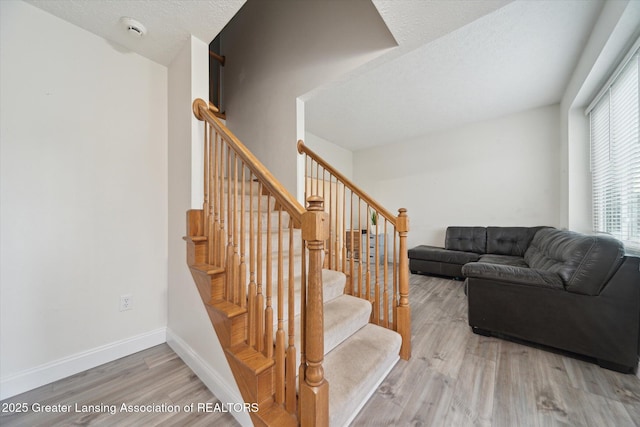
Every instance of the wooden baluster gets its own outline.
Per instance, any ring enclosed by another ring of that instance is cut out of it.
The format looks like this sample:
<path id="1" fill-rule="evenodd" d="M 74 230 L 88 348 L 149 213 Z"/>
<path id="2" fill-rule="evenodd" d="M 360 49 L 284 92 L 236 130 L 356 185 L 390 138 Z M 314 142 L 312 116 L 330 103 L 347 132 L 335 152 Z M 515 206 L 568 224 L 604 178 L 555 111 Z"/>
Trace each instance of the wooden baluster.
<path id="1" fill-rule="evenodd" d="M 373 311 L 374 319 L 374 323 L 380 325 L 380 286 L 379 275 L 380 271 L 379 246 L 379 218 L 377 218 L 374 230 L 375 233 L 374 242 L 375 247 L 374 248 L 375 275 L 374 286 L 374 307 Z M 376 216 L 378 212 L 373 211 Z"/>
<path id="2" fill-rule="evenodd" d="M 332 231 L 330 239 L 330 250 L 332 254 L 331 261 L 332 262 L 331 267 L 334 270 L 339 271 L 338 245 L 339 225 L 337 209 L 338 208 L 337 187 L 334 191 L 334 186 L 332 174 L 329 174 L 329 184 L 330 210 L 329 208 L 330 216 L 330 228 Z"/>
<path id="3" fill-rule="evenodd" d="M 262 184 L 259 183 L 257 195 L 259 195 L 258 201 L 257 224 L 257 247 L 256 251 L 257 257 L 257 294 L 256 303 L 257 307 L 256 314 L 256 351 L 263 351 L 264 347 L 264 300 L 263 291 L 262 246 L 262 202 Z M 268 200 L 266 204 L 270 204 Z"/>
<path id="4" fill-rule="evenodd" d="M 296 413 L 296 370 L 297 364 L 296 360 L 295 337 L 295 295 L 294 266 L 295 262 L 294 245 L 294 231 L 293 222 L 290 218 L 289 223 L 289 248 L 288 307 L 288 344 L 285 362 L 286 362 L 286 389 L 285 404 L 286 410 L 290 413 Z"/>
<path id="5" fill-rule="evenodd" d="M 406 209 L 400 208 L 397 220 L 397 226 L 400 238 L 399 247 L 399 293 L 400 297 L 397 310 L 398 314 L 398 322 L 397 331 L 402 337 L 402 343 L 400 353 L 400 357 L 405 360 L 409 359 L 411 355 L 411 314 L 409 302 L 409 271 L 407 241 L 407 236 L 409 229 L 409 219 L 406 213 Z"/>
<path id="6" fill-rule="evenodd" d="M 328 208 L 327 212 L 329 213 L 328 217 L 329 223 L 329 235 L 328 239 L 325 243 L 325 268 L 333 269 L 332 260 L 333 256 L 332 245 L 331 246 L 333 229 L 332 217 L 331 212 L 332 212 L 331 187 L 331 183 L 329 180 L 329 189 Z M 327 188 L 326 175 L 326 171 L 323 167 L 322 182 L 323 180 L 323 192 L 322 196 L 324 200 L 327 200 L 326 196 Z"/>
<path id="7" fill-rule="evenodd" d="M 208 154 L 209 159 L 207 176 L 209 199 L 209 229 L 207 234 L 208 238 L 208 257 L 207 262 L 210 264 L 215 264 L 215 230 L 218 225 L 215 218 L 215 214 L 217 201 L 215 197 L 216 193 L 215 184 L 215 154 L 214 150 L 215 146 L 215 142 L 218 136 L 217 132 L 211 127 L 211 132 L 213 132 L 213 141 L 210 133 L 208 147 L 209 145 Z"/>
<path id="8" fill-rule="evenodd" d="M 204 150 L 204 163 L 203 180 L 204 190 L 203 213 L 204 234 L 210 240 L 209 219 L 209 186 L 208 188 L 209 181 L 208 177 L 209 171 L 209 158 L 210 160 L 209 151 L 209 144 L 210 140 L 209 136 L 210 132 L 210 125 L 205 122 L 204 131 L 204 140 L 203 144 Z M 211 252 L 209 250 L 208 259 L 211 255 Z"/>
<path id="9" fill-rule="evenodd" d="M 272 246 L 271 215 L 270 207 L 267 211 L 266 264 L 266 304 L 264 325 L 265 333 L 264 337 L 265 343 L 265 348 L 264 355 L 269 358 L 273 357 L 273 319 L 272 296 L 273 291 L 272 286 Z M 268 197 L 271 197 L 270 192 Z"/>
<path id="10" fill-rule="evenodd" d="M 256 265 L 255 242 L 254 215 L 253 176 L 250 172 L 249 191 L 250 195 L 249 204 L 249 257 L 250 279 L 248 295 L 249 304 L 248 311 L 248 342 L 250 346 L 255 348 L 256 344 L 256 318 L 257 306 L 256 299 L 257 295 L 256 282 Z"/>
<path id="11" fill-rule="evenodd" d="M 245 239 L 245 214 L 246 216 L 245 207 L 246 190 L 245 185 L 245 175 L 246 167 L 243 161 L 241 163 L 241 185 L 240 208 L 240 229 L 239 236 L 240 250 L 239 271 L 238 280 L 240 288 L 238 293 L 240 306 L 244 308 L 247 304 L 247 284 L 246 280 Z"/>
<path id="12" fill-rule="evenodd" d="M 369 225 L 371 214 L 371 208 L 367 203 L 366 207 L 367 217 L 367 232 L 368 230 L 366 245 L 366 253 L 363 262 L 365 264 L 366 272 L 365 270 L 366 278 L 365 276 L 366 284 L 366 295 L 365 299 L 371 302 L 371 249 L 370 251 L 371 232 L 373 231 Z"/>
<path id="13" fill-rule="evenodd" d="M 306 201 L 309 196 L 309 186 L 310 182 L 309 177 L 309 157 L 306 153 L 305 156 L 305 160 L 304 158 L 305 163 L 304 180 L 305 180 L 304 187 L 304 201 L 305 199 Z"/>
<path id="14" fill-rule="evenodd" d="M 233 229 L 235 225 L 233 208 L 231 183 L 232 179 L 231 160 L 231 148 L 227 146 L 227 155 L 226 159 L 227 171 L 226 177 L 227 191 L 227 235 L 226 258 L 226 262 L 225 266 L 226 270 L 226 275 L 227 301 L 234 302 L 233 285 L 234 280 L 233 261 Z"/>
<path id="15" fill-rule="evenodd" d="M 220 178 L 219 176 L 220 184 L 220 239 L 218 243 L 221 247 L 217 250 L 221 257 L 218 265 L 222 267 L 226 265 L 226 256 L 227 250 L 226 246 L 227 242 L 226 229 L 229 225 L 225 223 L 225 217 L 228 221 L 225 204 L 224 178 L 226 174 L 225 167 L 225 150 L 226 144 L 224 140 L 220 140 Z M 225 297 L 228 296 L 225 281 Z"/>
<path id="16" fill-rule="evenodd" d="M 339 180 L 335 176 L 335 195 L 336 201 L 335 206 L 336 238 L 335 242 L 336 262 L 336 271 L 344 271 L 344 262 L 342 250 L 344 231 L 343 213 L 344 209 L 342 197 L 342 186 Z"/>
<path id="17" fill-rule="evenodd" d="M 234 218 L 233 225 L 233 258 L 232 263 L 233 279 L 232 283 L 233 295 L 233 300 L 235 304 L 240 305 L 240 288 L 245 285 L 240 282 L 240 261 L 238 235 L 238 231 L 240 224 L 240 222 L 244 216 L 244 212 L 239 212 L 238 207 L 238 162 L 237 155 L 234 151 L 234 162 L 233 167 L 234 171 L 233 184 L 233 214 Z"/>
<path id="18" fill-rule="evenodd" d="M 397 330 L 398 321 L 397 318 L 397 306 L 399 302 L 398 287 L 397 278 L 398 280 L 398 255 L 397 251 L 398 247 L 398 237 L 397 226 L 394 227 L 393 256 L 393 291 L 392 293 L 393 297 L 392 306 L 393 322 L 394 330 L 398 331 Z"/>
<path id="19" fill-rule="evenodd" d="M 222 134 L 216 140 L 215 151 L 216 149 L 215 158 L 216 162 L 215 167 L 215 174 L 216 208 L 215 212 L 216 218 L 216 226 L 214 238 L 215 255 L 214 257 L 216 266 L 220 267 L 224 266 L 223 262 L 223 247 L 224 243 L 223 239 L 224 227 L 224 203 L 222 183 L 223 167 L 224 162 L 222 157 L 223 143 Z"/>
<path id="20" fill-rule="evenodd" d="M 356 252 L 355 239 L 356 237 L 361 240 L 361 233 L 359 230 L 357 236 L 355 235 L 354 230 L 355 222 L 353 216 L 354 215 L 353 202 L 354 195 L 352 191 L 350 191 L 350 217 L 349 221 L 350 245 L 351 250 L 349 266 L 349 270 L 348 285 L 350 289 L 349 295 L 357 295 L 355 276 L 355 256 Z M 360 247 L 358 244 L 358 248 Z"/>
<path id="21" fill-rule="evenodd" d="M 300 413 L 302 426 L 321 426 L 328 425 L 329 420 L 328 395 L 329 384 L 324 377 L 323 363 L 324 353 L 323 303 L 322 272 L 322 258 L 323 242 L 327 240 L 329 233 L 327 215 L 324 211 L 322 198 L 313 196 L 308 199 L 309 206 L 302 218 L 302 232 L 309 254 L 309 266 L 308 289 L 306 309 L 306 366 L 304 380 L 300 387 L 301 408 Z"/>
<path id="22" fill-rule="evenodd" d="M 360 241 L 358 247 L 359 247 L 358 260 L 358 275 L 357 279 L 358 295 L 359 298 L 363 298 L 363 263 L 368 261 L 368 259 L 362 259 L 367 257 L 366 249 L 362 247 L 362 243 L 363 237 L 362 233 L 361 214 L 362 202 L 360 197 L 358 197 L 358 232 L 360 233 L 357 237 Z M 368 248 L 368 240 L 369 232 L 367 227 L 366 241 L 366 245 Z"/>
<path id="23" fill-rule="evenodd" d="M 388 222 L 385 218 L 384 225 L 384 239 L 383 262 L 383 311 L 384 309 L 383 316 L 384 314 L 383 324 L 385 328 L 389 328 L 389 306 L 388 283 L 388 233 L 387 226 Z"/>
<path id="24" fill-rule="evenodd" d="M 298 389 L 301 390 L 305 381 L 306 359 L 305 350 L 306 352 L 306 322 L 307 300 L 307 263 L 306 259 L 307 255 L 306 246 L 303 236 L 302 241 L 301 277 L 300 308 L 300 364 L 298 374 Z M 299 402 L 297 414 L 299 421 L 301 418 L 301 405 Z"/>
<path id="25" fill-rule="evenodd" d="M 285 397 L 285 344 L 284 321 L 284 273 L 283 266 L 284 260 L 283 237 L 282 214 L 282 208 L 278 212 L 278 245 L 277 298 L 278 303 L 277 316 L 277 322 L 275 358 L 275 374 L 276 378 L 275 393 L 275 399 L 276 403 L 280 404 L 284 403 Z"/>
<path id="26" fill-rule="evenodd" d="M 344 185 L 342 185 L 342 225 L 343 223 L 342 231 L 340 234 L 341 243 L 342 263 L 342 270 L 345 275 L 348 275 L 347 266 L 347 257 L 346 242 L 343 240 L 346 239 L 346 230 L 353 228 L 351 226 L 347 227 L 346 216 L 346 189 Z M 348 279 L 346 293 L 352 295 L 353 293 L 352 285 L 352 281 Z"/>
<path id="27" fill-rule="evenodd" d="M 218 148 L 218 140 L 219 136 L 217 132 L 216 132 L 213 139 L 210 151 L 210 163 L 211 173 L 210 177 L 211 199 L 211 205 L 210 209 L 212 210 L 211 219 L 213 220 L 213 224 L 211 230 L 212 239 L 209 243 L 209 256 L 210 254 L 209 263 L 215 265 L 216 265 L 217 255 L 217 239 L 219 228 L 218 205 L 219 205 L 217 196 L 218 192 L 217 184 L 218 162 L 217 152 Z"/>

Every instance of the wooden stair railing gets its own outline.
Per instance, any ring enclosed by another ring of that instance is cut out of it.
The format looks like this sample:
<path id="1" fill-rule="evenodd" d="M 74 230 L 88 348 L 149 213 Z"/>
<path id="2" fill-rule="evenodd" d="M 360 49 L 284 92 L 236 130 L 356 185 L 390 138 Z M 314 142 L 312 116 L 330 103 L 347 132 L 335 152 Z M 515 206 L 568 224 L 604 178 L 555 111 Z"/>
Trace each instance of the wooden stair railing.
<path id="1" fill-rule="evenodd" d="M 329 237 L 328 216 L 324 211 L 322 197 L 308 197 L 309 208 L 305 209 L 215 116 L 215 108 L 198 98 L 193 104 L 193 114 L 205 123 L 204 144 L 204 200 L 202 209 L 187 212 L 187 262 L 245 402 L 257 405 L 258 410 L 250 413 L 254 425 L 288 425 L 328 426 L 328 382 L 324 379 L 323 362 L 324 354 L 322 254 L 324 243 Z M 299 301 L 300 363 L 296 362 L 296 297 Z"/>
<path id="2" fill-rule="evenodd" d="M 409 228 L 409 219 L 404 208 L 395 216 L 310 149 L 298 140 L 298 152 L 305 156 L 305 197 L 319 197 L 325 200 L 324 208 L 329 216 L 329 238 L 324 242 L 325 258 L 324 268 L 340 271 L 347 275 L 347 293 L 370 301 L 373 306 L 371 323 L 394 330 L 402 336 L 401 358 L 407 360 L 411 355 L 411 315 L 409 301 L 409 271 L 407 245 L 406 241 Z M 388 238 L 390 232 L 394 238 Z"/>

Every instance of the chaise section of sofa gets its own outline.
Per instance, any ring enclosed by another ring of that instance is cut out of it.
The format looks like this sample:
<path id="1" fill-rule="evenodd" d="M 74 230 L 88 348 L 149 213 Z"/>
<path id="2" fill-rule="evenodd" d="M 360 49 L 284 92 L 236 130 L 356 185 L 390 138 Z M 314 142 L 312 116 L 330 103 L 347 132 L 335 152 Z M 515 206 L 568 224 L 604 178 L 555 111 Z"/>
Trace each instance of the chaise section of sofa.
<path id="1" fill-rule="evenodd" d="M 457 278 L 462 278 L 462 266 L 470 262 L 477 262 L 486 249 L 486 227 L 479 227 L 451 226 L 446 229 L 445 248 L 425 245 L 421 245 L 408 250 L 410 272 L 415 273 L 424 273 Z"/>
<path id="2" fill-rule="evenodd" d="M 410 268 L 412 273 L 422 273 L 459 278 L 463 277 L 462 268 L 465 264 L 478 261 L 482 262 L 518 266 L 526 265 L 523 256 L 535 234 L 539 230 L 546 227 L 491 227 L 451 226 L 446 229 L 445 248 L 423 245 L 418 246 L 409 250 Z"/>

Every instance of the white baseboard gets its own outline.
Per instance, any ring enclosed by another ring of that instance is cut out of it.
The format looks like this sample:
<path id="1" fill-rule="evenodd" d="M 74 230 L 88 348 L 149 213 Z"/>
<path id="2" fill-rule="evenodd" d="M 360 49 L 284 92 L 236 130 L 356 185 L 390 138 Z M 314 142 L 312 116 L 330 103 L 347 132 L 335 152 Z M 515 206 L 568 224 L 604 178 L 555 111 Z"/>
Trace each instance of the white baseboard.
<path id="1" fill-rule="evenodd" d="M 213 394 L 223 403 L 239 403 L 244 401 L 235 384 L 231 385 L 216 372 L 212 367 L 183 340 L 177 335 L 167 328 L 167 343 L 173 350 L 183 361 L 198 377 Z M 245 412 L 239 412 L 231 411 L 230 414 L 243 426 L 249 427 L 253 426 L 250 416 Z M 226 359 L 221 362 L 227 363 Z"/>
<path id="2" fill-rule="evenodd" d="M 129 355 L 166 342 L 166 328 L 165 327 L 98 347 L 29 369 L 0 379 L 0 401 L 36 388 Z"/>

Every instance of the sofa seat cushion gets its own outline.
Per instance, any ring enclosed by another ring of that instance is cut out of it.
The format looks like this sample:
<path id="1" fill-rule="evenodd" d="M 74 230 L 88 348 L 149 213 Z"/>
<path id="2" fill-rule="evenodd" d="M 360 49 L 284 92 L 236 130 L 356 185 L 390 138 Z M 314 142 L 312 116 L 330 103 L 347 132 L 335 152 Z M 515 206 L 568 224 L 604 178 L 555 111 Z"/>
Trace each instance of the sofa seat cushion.
<path id="1" fill-rule="evenodd" d="M 462 265 L 471 262 L 478 261 L 479 255 L 475 253 L 450 250 L 438 247 L 424 245 L 420 245 L 409 250 L 408 255 L 410 259 L 416 259 L 430 261 L 434 261 Z"/>
<path id="2" fill-rule="evenodd" d="M 475 278 L 517 284 L 535 286 L 563 290 L 564 286 L 562 279 L 558 274 L 545 270 L 534 269 L 526 267 L 492 264 L 481 262 L 467 263 L 462 269 L 464 276 L 468 278 Z"/>
<path id="3" fill-rule="evenodd" d="M 523 257 L 518 256 L 498 255 L 488 254 L 480 256 L 478 262 L 494 264 L 506 265 L 524 267 L 528 267 Z"/>

